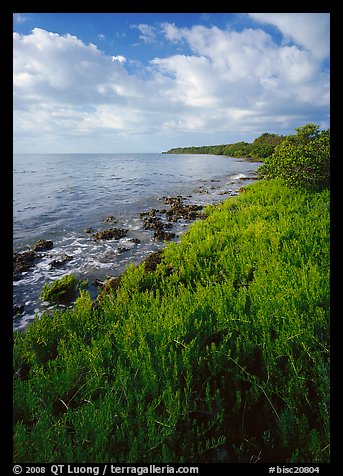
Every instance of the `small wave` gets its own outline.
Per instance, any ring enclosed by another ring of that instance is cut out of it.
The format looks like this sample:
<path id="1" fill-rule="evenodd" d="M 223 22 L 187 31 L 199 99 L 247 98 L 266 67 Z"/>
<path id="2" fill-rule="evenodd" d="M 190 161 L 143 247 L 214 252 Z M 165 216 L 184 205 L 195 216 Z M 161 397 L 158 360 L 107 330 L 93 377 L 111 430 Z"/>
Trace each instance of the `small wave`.
<path id="1" fill-rule="evenodd" d="M 236 174 L 231 176 L 230 179 L 231 181 L 235 181 L 240 180 L 248 177 L 244 174 L 242 173 L 238 173 Z M 228 182 L 226 183 L 231 183 L 229 182 Z"/>

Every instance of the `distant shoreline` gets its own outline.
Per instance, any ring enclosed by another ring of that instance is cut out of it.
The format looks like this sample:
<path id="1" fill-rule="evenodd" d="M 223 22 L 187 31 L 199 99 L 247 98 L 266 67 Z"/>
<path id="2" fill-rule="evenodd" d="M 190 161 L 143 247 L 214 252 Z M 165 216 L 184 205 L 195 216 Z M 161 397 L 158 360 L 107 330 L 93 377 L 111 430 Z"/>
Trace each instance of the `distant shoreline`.
<path id="1" fill-rule="evenodd" d="M 279 135 L 265 132 L 250 143 L 242 141 L 234 143 L 214 145 L 210 146 L 198 146 L 178 147 L 169 149 L 168 151 L 162 152 L 162 154 L 204 154 L 221 155 L 236 158 L 242 158 L 253 162 L 256 161 L 262 161 L 273 154 L 275 147 L 283 141 L 284 137 Z"/>
<path id="2" fill-rule="evenodd" d="M 180 155 L 184 154 L 191 155 L 215 155 L 236 159 L 242 159 L 246 160 L 250 162 L 261 162 L 264 161 L 260 158 L 255 158 L 251 156 L 236 156 L 224 154 L 217 154 L 209 152 L 189 152 L 186 150 L 181 152 L 177 151 L 172 151 L 175 149 L 170 149 L 170 151 L 162 151 L 161 154 Z M 189 148 L 185 148 L 183 149 L 187 149 Z"/>

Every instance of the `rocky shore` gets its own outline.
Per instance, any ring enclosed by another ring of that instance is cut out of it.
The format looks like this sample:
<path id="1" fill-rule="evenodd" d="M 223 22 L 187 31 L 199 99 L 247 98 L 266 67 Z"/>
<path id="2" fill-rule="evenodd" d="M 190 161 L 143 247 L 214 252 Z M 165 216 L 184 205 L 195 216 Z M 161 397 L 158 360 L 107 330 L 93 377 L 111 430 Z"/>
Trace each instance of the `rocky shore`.
<path id="1" fill-rule="evenodd" d="M 37 313 L 49 312 L 54 308 L 51 303 L 42 301 L 40 291 L 46 283 L 50 283 L 68 274 L 73 274 L 89 281 L 88 289 L 96 305 L 97 294 L 105 288 L 116 286 L 121 274 L 131 262 L 136 265 L 144 261 L 146 267 L 154 267 L 158 260 L 158 253 L 165 243 L 172 240 L 176 241 L 192 221 L 205 219 L 204 207 L 208 204 L 218 203 L 228 196 L 232 196 L 244 191 L 242 181 L 254 181 L 257 177 L 252 174 L 246 175 L 239 173 L 226 182 L 214 179 L 200 184 L 190 194 L 155 197 L 151 207 L 139 211 L 127 218 L 113 214 L 102 216 L 77 232 L 72 240 L 65 238 L 55 240 L 40 238 L 27 249 L 13 254 L 13 279 L 15 287 L 13 307 L 14 325 L 15 329 L 24 329 L 28 323 L 34 319 Z"/>
<path id="2" fill-rule="evenodd" d="M 163 201 L 165 207 L 160 209 L 154 208 L 139 213 L 142 229 L 152 235 L 151 238 L 158 243 L 162 243 L 177 238 L 178 235 L 173 230 L 175 223 L 181 221 L 189 223 L 197 219 L 202 219 L 206 216 L 203 212 L 203 205 L 184 203 L 191 198 L 178 195 L 176 196 L 160 197 L 159 201 Z M 32 272 L 42 258 L 52 258 L 48 261 L 49 269 L 63 268 L 68 263 L 73 260 L 73 256 L 63 252 L 56 256 L 49 255 L 49 251 L 54 248 L 54 244 L 52 240 L 39 239 L 28 251 L 13 253 L 13 281 L 20 280 L 25 273 Z M 141 242 L 139 238 L 129 237 L 129 229 L 112 227 L 96 230 L 92 227 L 83 229 L 84 234 L 96 243 L 103 241 L 118 241 L 123 238 L 128 237 L 128 242 L 137 245 Z M 94 280 L 93 285 L 98 286 L 100 290 L 108 287 L 112 288 L 116 286 L 121 276 L 108 276 L 105 281 Z M 142 260 L 148 269 L 153 269 L 157 266 L 160 251 L 154 251 Z M 117 246 L 117 253 L 106 251 L 106 259 L 111 260 L 115 260 L 118 254 L 129 252 L 131 248 L 123 246 Z M 24 303 L 18 303 L 13 306 L 13 315 L 18 315 L 24 312 L 25 307 Z M 102 224 L 116 224 L 117 220 L 111 215 L 99 221 Z"/>

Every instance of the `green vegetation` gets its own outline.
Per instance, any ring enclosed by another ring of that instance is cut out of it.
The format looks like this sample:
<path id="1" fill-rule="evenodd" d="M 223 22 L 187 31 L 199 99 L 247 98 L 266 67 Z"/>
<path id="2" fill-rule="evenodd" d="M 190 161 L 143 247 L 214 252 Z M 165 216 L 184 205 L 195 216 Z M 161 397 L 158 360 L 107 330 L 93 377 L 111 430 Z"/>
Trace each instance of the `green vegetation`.
<path id="1" fill-rule="evenodd" d="M 225 155 L 233 157 L 248 158 L 257 161 L 263 160 L 274 152 L 275 147 L 283 141 L 283 137 L 276 134 L 264 133 L 251 143 L 245 142 L 243 141 L 231 144 L 226 144 L 210 146 L 206 146 L 177 148 L 173 148 L 165 153 L 180 154 L 204 154 Z"/>
<path id="2" fill-rule="evenodd" d="M 108 288 L 94 306 L 87 291 L 82 291 L 73 308 L 36 319 L 24 333 L 14 332 L 14 462 L 126 462 L 185 462 L 190 463 L 215 461 L 242 462 L 327 462 L 329 456 L 329 191 L 288 188 L 279 178 L 242 188 L 241 195 L 206 209 L 207 218 L 194 223 L 178 244 L 169 243 L 164 250 L 161 262 L 151 270 L 142 264 L 137 267 L 130 266 L 112 290 Z"/>
<path id="3" fill-rule="evenodd" d="M 61 278 L 56 280 L 50 284 L 45 284 L 41 292 L 41 297 L 43 301 L 48 301 L 52 303 L 59 304 L 64 303 L 64 304 L 72 302 L 79 294 L 80 289 L 84 288 L 88 285 L 88 281 L 83 281 L 76 277 L 76 276 L 72 274 L 70 275 L 66 275 Z"/>
<path id="4" fill-rule="evenodd" d="M 264 160 L 266 161 L 260 169 L 260 174 L 267 178 L 282 178 L 288 185 L 292 186 L 312 188 L 328 187 L 330 182 L 330 130 L 319 131 L 319 127 L 311 123 L 296 129 L 297 135 L 287 136 L 275 149 L 273 154 Z"/>

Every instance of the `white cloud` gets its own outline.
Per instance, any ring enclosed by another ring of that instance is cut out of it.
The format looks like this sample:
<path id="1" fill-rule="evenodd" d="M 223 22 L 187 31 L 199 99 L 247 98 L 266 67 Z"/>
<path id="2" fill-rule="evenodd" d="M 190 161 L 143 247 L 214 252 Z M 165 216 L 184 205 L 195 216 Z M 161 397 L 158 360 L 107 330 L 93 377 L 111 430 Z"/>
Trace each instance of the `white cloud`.
<path id="1" fill-rule="evenodd" d="M 111 59 L 113 61 L 117 61 L 122 64 L 126 62 L 126 58 L 122 55 L 118 55 L 116 56 L 112 56 Z"/>
<path id="2" fill-rule="evenodd" d="M 174 23 L 162 23 L 161 25 L 161 29 L 164 34 L 169 41 L 176 42 L 181 40 L 182 38 L 182 30 L 178 29 L 175 25 Z"/>
<path id="3" fill-rule="evenodd" d="M 154 41 L 155 41 L 156 35 L 156 31 L 154 27 L 150 25 L 146 24 L 136 24 L 131 26 L 131 27 L 139 30 L 141 34 L 140 33 L 139 38 L 145 43 L 150 43 Z"/>
<path id="4" fill-rule="evenodd" d="M 199 134 L 199 140 L 233 131 L 256 134 L 260 132 L 291 129 L 306 122 L 325 122 L 329 109 L 329 75 L 321 70 L 319 59 L 306 49 L 287 44 L 279 45 L 262 29 L 248 29 L 238 32 L 200 26 L 181 28 L 165 23 L 159 32 L 177 48 L 185 43 L 191 53 L 154 58 L 146 68 L 142 65 L 129 74 L 126 67 L 135 61 L 119 54 L 107 55 L 92 44 L 87 45 L 75 36 L 52 33 L 36 28 L 28 35 L 13 34 L 14 53 L 14 145 L 23 151 L 34 140 L 44 146 L 58 140 L 71 150 L 76 150 L 81 142 L 92 150 L 97 146 L 109 150 L 118 138 L 130 148 L 134 141 L 130 137 L 138 135 L 153 146 L 178 134 Z M 142 28 L 147 37 L 150 30 L 156 35 L 156 29 Z"/>
<path id="5" fill-rule="evenodd" d="M 20 13 L 14 13 L 13 16 L 14 23 L 21 24 L 26 22 L 27 21 L 27 17 L 24 15 Z"/>
<path id="6" fill-rule="evenodd" d="M 272 24 L 278 28 L 286 38 L 290 38 L 299 45 L 310 51 L 317 59 L 324 59 L 330 54 L 330 13 L 249 13 L 250 17 L 259 22 Z"/>
<path id="7" fill-rule="evenodd" d="M 283 98 L 285 103 L 295 101 L 295 105 L 301 104 L 304 109 L 309 104 L 318 104 L 323 96 L 327 97 L 328 85 L 324 73 L 321 73 L 319 65 L 307 51 L 289 45 L 277 46 L 270 36 L 262 30 L 246 29 L 240 32 L 220 30 L 216 27 L 208 28 L 201 26 L 177 29 L 173 24 L 171 29 L 164 23 L 163 28 L 165 36 L 172 41 L 186 41 L 193 52 L 194 56 L 174 56 L 167 58 L 157 58 L 152 62 L 164 72 L 173 75 L 178 86 L 179 95 L 189 104 L 196 105 L 196 98 L 203 107 L 207 105 L 228 108 L 232 107 L 253 108 L 257 102 L 272 105 L 276 98 Z M 321 90 L 321 96 L 316 96 Z M 307 93 L 312 90 L 313 94 Z M 302 93 L 306 90 L 307 94 Z"/>

